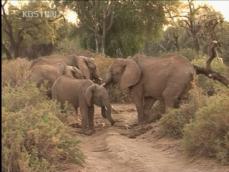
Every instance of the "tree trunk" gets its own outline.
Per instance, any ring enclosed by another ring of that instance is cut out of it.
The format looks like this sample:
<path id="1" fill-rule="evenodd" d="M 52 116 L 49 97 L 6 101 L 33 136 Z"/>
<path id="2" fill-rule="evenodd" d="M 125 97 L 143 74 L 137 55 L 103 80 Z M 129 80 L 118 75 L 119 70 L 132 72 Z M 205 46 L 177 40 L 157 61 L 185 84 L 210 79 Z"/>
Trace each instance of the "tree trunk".
<path id="1" fill-rule="evenodd" d="M 20 46 L 21 45 L 17 44 L 15 45 L 14 46 L 14 58 L 16 58 L 20 56 Z"/>
<path id="2" fill-rule="evenodd" d="M 101 45 L 101 52 L 104 56 L 105 52 L 105 45 L 106 31 L 106 17 L 104 13 L 103 20 L 103 28 L 102 32 Z"/>
<path id="3" fill-rule="evenodd" d="M 176 36 L 174 37 L 175 41 L 175 46 L 177 51 L 180 51 L 179 41 L 178 40 L 178 36 Z"/>
<path id="4" fill-rule="evenodd" d="M 95 32 L 95 45 L 96 53 L 99 53 L 99 40 L 97 32 Z"/>
<path id="5" fill-rule="evenodd" d="M 101 52 L 104 56 L 105 52 L 105 32 L 102 36 L 101 45 Z"/>
<path id="6" fill-rule="evenodd" d="M 11 53 L 8 48 L 7 48 L 5 44 L 2 44 L 2 47 L 5 53 L 6 53 L 7 59 L 12 59 L 13 57 Z"/>
<path id="7" fill-rule="evenodd" d="M 197 35 L 193 35 L 193 39 L 195 51 L 199 54 L 200 48 L 199 41 L 197 37 L 195 36 Z"/>

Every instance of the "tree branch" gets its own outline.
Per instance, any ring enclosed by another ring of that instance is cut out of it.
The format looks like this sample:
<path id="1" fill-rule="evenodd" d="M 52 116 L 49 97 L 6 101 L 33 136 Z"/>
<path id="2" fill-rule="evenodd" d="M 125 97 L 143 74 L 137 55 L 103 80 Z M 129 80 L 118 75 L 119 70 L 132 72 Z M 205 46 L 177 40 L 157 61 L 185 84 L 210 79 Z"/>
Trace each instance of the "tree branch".
<path id="1" fill-rule="evenodd" d="M 194 65 L 193 65 L 195 70 L 196 70 L 197 75 L 200 74 L 202 74 L 206 76 L 211 79 L 216 80 L 223 84 L 224 85 L 229 88 L 229 80 L 224 76 L 217 72 L 210 69 L 208 70 L 205 68 Z"/>

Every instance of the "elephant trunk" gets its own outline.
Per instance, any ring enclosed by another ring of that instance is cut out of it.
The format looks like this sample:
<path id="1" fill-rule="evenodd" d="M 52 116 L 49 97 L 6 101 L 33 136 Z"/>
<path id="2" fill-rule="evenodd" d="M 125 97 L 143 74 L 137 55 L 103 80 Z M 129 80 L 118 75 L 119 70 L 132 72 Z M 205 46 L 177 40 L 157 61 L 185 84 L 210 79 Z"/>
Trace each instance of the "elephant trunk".
<path id="1" fill-rule="evenodd" d="M 109 85 L 112 81 L 112 76 L 110 72 L 109 71 L 106 75 L 103 85 L 105 87 Z"/>
<path id="2" fill-rule="evenodd" d="M 111 125 L 114 125 L 115 121 L 112 119 L 111 114 L 111 105 L 109 104 L 107 104 L 101 108 L 101 110 L 102 116 L 110 121 Z"/>
<path id="3" fill-rule="evenodd" d="M 90 74 L 90 77 L 95 83 L 100 84 L 101 84 L 103 80 L 102 79 L 98 74 L 96 70 L 94 72 L 93 70 Z"/>

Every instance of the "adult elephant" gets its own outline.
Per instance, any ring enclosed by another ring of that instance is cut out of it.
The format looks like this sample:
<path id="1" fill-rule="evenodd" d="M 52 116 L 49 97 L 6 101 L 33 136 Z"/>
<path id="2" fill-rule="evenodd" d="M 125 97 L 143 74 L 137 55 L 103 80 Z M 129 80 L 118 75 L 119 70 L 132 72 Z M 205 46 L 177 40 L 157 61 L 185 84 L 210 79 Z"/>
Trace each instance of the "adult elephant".
<path id="1" fill-rule="evenodd" d="M 80 69 L 80 70 L 86 79 L 90 79 L 96 82 L 96 83 L 100 83 L 101 82 L 101 78 L 99 77 L 97 69 L 93 58 L 85 57 L 85 56 L 67 55 L 49 55 L 51 56 L 47 56 L 41 57 L 37 59 L 32 62 L 31 67 L 42 64 L 49 64 L 64 63 L 67 65 L 74 66 Z"/>
<path id="2" fill-rule="evenodd" d="M 101 112 L 102 116 L 110 121 L 111 125 L 113 125 L 114 121 L 111 116 L 111 107 L 107 90 L 102 86 L 100 86 L 87 79 L 74 79 L 64 76 L 60 76 L 55 82 L 52 87 L 52 92 L 53 98 L 58 100 L 61 104 L 62 108 L 66 101 L 72 105 L 75 109 L 77 113 L 78 107 L 80 107 L 80 111 L 82 116 L 82 128 L 84 133 L 90 133 L 94 132 L 94 105 L 100 106 L 101 108 Z"/>
<path id="3" fill-rule="evenodd" d="M 48 64 L 43 64 L 32 66 L 30 74 L 29 79 L 37 84 L 38 87 L 40 88 L 42 84 L 44 84 L 46 81 L 47 94 L 50 98 L 51 96 L 51 88 L 55 80 L 62 75 L 64 75 L 71 78 L 81 79 L 85 78 L 84 77 L 80 70 L 75 67 L 66 65 L 65 63 L 57 63 L 52 65 Z"/>
<path id="4" fill-rule="evenodd" d="M 163 58 L 149 58 L 145 56 L 141 55 L 136 55 L 131 59 L 116 59 L 110 67 L 105 80 L 104 86 L 111 84 L 119 83 L 122 90 L 129 90 L 133 101 L 136 106 L 137 111 L 138 115 L 138 123 L 141 124 L 147 121 L 147 113 L 152 106 L 156 100 L 161 100 L 165 105 L 165 111 L 169 108 L 174 107 L 179 103 L 179 100 L 184 93 L 190 88 L 190 84 L 193 79 L 195 72 L 192 64 L 185 58 L 175 54 L 170 54 Z"/>

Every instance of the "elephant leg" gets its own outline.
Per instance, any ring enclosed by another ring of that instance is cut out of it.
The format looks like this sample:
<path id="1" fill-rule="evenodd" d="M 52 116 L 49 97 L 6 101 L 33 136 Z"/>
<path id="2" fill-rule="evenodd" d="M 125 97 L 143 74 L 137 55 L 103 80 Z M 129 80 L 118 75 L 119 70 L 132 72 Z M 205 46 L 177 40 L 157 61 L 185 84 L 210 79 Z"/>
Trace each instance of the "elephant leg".
<path id="1" fill-rule="evenodd" d="M 138 124 L 143 124 L 144 122 L 144 117 L 143 102 L 143 96 L 141 92 L 135 90 L 131 90 L 131 92 L 132 98 L 137 110 L 138 118 Z"/>
<path id="2" fill-rule="evenodd" d="M 144 116 L 143 117 L 145 121 L 148 121 L 149 119 L 151 109 L 156 100 L 155 98 L 147 97 L 148 98 L 144 98 L 144 109 L 143 107 L 144 111 Z"/>
<path id="3" fill-rule="evenodd" d="M 75 111 L 75 115 L 78 116 L 78 107 L 74 107 Z"/>
<path id="4" fill-rule="evenodd" d="M 65 112 L 65 107 L 63 102 L 60 103 L 61 113 L 65 113 L 66 111 Z"/>
<path id="5" fill-rule="evenodd" d="M 47 97 L 50 99 L 52 99 L 51 89 L 48 89 L 47 92 Z"/>
<path id="6" fill-rule="evenodd" d="M 163 98 L 162 98 L 160 99 L 159 100 L 160 111 L 163 115 L 164 114 L 166 110 L 165 107 L 165 102 Z"/>
<path id="7" fill-rule="evenodd" d="M 175 108 L 179 103 L 179 99 L 185 87 L 183 84 L 183 87 L 181 83 L 181 85 L 177 84 L 178 85 L 172 86 L 168 85 L 166 89 L 164 91 L 162 95 L 163 95 L 163 97 L 165 105 L 165 112 L 169 112 L 167 111 L 171 108 Z"/>
<path id="8" fill-rule="evenodd" d="M 80 106 L 80 111 L 82 116 L 81 125 L 83 130 L 86 130 L 88 127 L 88 119 L 89 121 L 88 116 L 89 116 L 88 113 L 88 106 L 87 108 L 86 103 L 84 103 L 84 104 Z"/>
<path id="9" fill-rule="evenodd" d="M 88 112 L 89 116 L 89 128 L 92 130 L 94 130 L 94 106 L 91 106 L 89 109 L 89 114 Z"/>
<path id="10" fill-rule="evenodd" d="M 79 115 L 78 110 L 78 106 L 74 106 L 76 118 L 78 122 L 79 120 Z"/>

